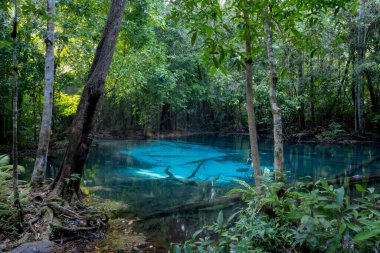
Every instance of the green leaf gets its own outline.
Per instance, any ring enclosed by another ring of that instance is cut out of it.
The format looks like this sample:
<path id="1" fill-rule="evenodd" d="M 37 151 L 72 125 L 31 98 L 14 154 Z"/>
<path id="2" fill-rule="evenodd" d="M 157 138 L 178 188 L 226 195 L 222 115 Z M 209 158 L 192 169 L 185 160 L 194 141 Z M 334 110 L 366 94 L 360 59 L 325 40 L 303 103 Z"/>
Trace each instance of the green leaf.
<path id="1" fill-rule="evenodd" d="M 329 189 L 329 186 L 327 180 L 325 178 L 321 178 L 320 181 L 322 185 L 323 188 L 327 190 Z"/>
<path id="2" fill-rule="evenodd" d="M 339 12 L 340 11 L 340 7 L 337 7 L 334 11 L 334 15 L 336 16 Z"/>
<path id="3" fill-rule="evenodd" d="M 195 32 L 192 34 L 191 41 L 191 45 L 194 45 L 197 38 L 197 32 Z"/>
<path id="4" fill-rule="evenodd" d="M 370 212 L 379 217 L 380 217 L 380 212 L 376 210 L 370 209 L 369 210 Z"/>
<path id="5" fill-rule="evenodd" d="M 355 242 L 358 242 L 372 238 L 380 234 L 380 230 L 374 230 L 370 231 L 364 231 L 360 233 L 356 234 L 354 238 Z"/>
<path id="6" fill-rule="evenodd" d="M 223 25 L 224 28 L 227 32 L 232 33 L 231 29 L 226 25 L 228 24 L 223 24 Z"/>
<path id="7" fill-rule="evenodd" d="M 340 188 L 335 190 L 336 199 L 337 203 L 340 208 L 343 206 L 343 201 L 345 192 L 344 187 L 342 187 Z"/>
<path id="8" fill-rule="evenodd" d="M 202 228 L 198 230 L 197 230 L 193 233 L 192 237 L 193 241 L 199 234 L 203 232 L 203 228 Z"/>
<path id="9" fill-rule="evenodd" d="M 8 165 L 10 161 L 10 159 L 8 155 L 0 155 L 0 167 L 3 166 Z"/>
<path id="10" fill-rule="evenodd" d="M 355 187 L 358 192 L 363 193 L 367 190 L 363 187 L 363 186 L 359 184 L 355 184 Z"/>
<path id="11" fill-rule="evenodd" d="M 224 219 L 223 212 L 222 210 L 221 210 L 218 215 L 217 220 L 217 224 L 221 227 L 223 224 Z"/>
<path id="12" fill-rule="evenodd" d="M 347 227 L 348 226 L 344 223 L 342 223 L 339 228 L 339 234 L 342 235 L 345 231 Z"/>
<path id="13" fill-rule="evenodd" d="M 217 68 L 219 68 L 219 63 L 215 56 L 212 57 L 212 58 L 214 66 Z"/>

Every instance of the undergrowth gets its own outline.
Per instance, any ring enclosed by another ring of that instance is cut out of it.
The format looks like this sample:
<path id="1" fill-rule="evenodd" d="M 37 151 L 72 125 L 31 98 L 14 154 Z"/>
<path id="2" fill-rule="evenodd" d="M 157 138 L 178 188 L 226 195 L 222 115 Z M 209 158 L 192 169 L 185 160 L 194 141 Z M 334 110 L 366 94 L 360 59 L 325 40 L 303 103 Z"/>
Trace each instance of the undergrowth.
<path id="1" fill-rule="evenodd" d="M 16 238 L 19 234 L 17 228 L 19 222 L 18 217 L 18 212 L 13 204 L 14 200 L 12 186 L 12 171 L 13 165 L 9 164 L 10 160 L 9 156 L 5 155 L 0 155 L 0 232 L 0 241 L 11 238 Z M 21 205 L 24 206 L 29 202 L 28 193 L 28 188 L 23 188 L 20 192 L 20 197 Z M 18 166 L 18 173 L 24 173 L 25 170 L 23 166 Z"/>
<path id="2" fill-rule="evenodd" d="M 172 251 L 177 253 L 208 252 L 234 253 L 249 252 L 380 252 L 380 214 L 379 210 L 380 194 L 375 193 L 375 188 L 366 189 L 358 183 L 355 187 L 360 197 L 355 199 L 351 199 L 344 187 L 330 185 L 327 180 L 321 179 L 312 184 L 299 182 L 288 188 L 283 196 L 279 197 L 277 193 L 284 185 L 280 183 L 273 183 L 268 176 L 264 182 L 264 190 L 262 195 L 258 195 L 256 189 L 245 182 L 239 181 L 244 189 L 234 189 L 233 193 L 240 192 L 248 207 L 239 210 L 226 220 L 220 211 L 216 222 L 195 232 L 192 239 L 182 245 L 172 244 Z"/>

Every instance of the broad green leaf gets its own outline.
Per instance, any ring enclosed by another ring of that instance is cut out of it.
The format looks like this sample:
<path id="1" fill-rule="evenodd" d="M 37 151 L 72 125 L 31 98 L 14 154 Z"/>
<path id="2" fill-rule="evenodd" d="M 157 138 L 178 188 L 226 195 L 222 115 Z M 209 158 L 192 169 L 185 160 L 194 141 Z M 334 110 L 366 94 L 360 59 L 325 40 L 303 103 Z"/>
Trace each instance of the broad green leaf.
<path id="1" fill-rule="evenodd" d="M 192 239 L 195 239 L 199 234 L 203 232 L 203 228 L 200 229 L 195 231 L 192 236 Z"/>
<path id="2" fill-rule="evenodd" d="M 8 155 L 0 155 L 0 167 L 2 166 L 9 165 L 10 159 Z"/>
<path id="3" fill-rule="evenodd" d="M 194 45 L 197 38 L 197 32 L 195 32 L 192 34 L 191 41 L 191 45 Z"/>
<path id="4" fill-rule="evenodd" d="M 221 227 L 223 224 L 224 220 L 223 211 L 221 210 L 218 215 L 217 220 L 217 224 Z"/>
<path id="5" fill-rule="evenodd" d="M 342 223 L 339 228 L 339 234 L 343 234 L 345 231 L 347 227 L 348 226 L 344 223 Z"/>
<path id="6" fill-rule="evenodd" d="M 363 186 L 359 184 L 355 184 L 355 187 L 358 192 L 363 193 L 367 190 L 363 187 Z"/>
<path id="7" fill-rule="evenodd" d="M 373 230 L 371 231 L 364 231 L 357 234 L 356 234 L 354 238 L 355 242 L 359 242 L 365 240 L 370 239 L 380 234 L 380 230 Z"/>
<path id="8" fill-rule="evenodd" d="M 344 187 L 342 187 L 340 188 L 335 190 L 336 199 L 338 207 L 340 207 L 340 209 L 343 205 L 343 201 L 345 192 Z"/>

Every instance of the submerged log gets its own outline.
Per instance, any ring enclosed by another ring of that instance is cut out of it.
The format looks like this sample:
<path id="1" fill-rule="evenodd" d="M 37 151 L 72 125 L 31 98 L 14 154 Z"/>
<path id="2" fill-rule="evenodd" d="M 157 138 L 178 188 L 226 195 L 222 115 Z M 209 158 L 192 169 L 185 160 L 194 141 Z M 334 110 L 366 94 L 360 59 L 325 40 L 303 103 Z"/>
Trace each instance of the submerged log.
<path id="1" fill-rule="evenodd" d="M 194 203 L 190 203 L 182 205 L 178 205 L 173 207 L 158 211 L 150 213 L 141 217 L 142 220 L 144 220 L 163 217 L 169 216 L 173 214 L 178 214 L 189 213 L 198 211 L 202 209 L 206 209 L 215 206 L 223 206 L 224 208 L 235 204 L 238 203 L 242 202 L 242 199 L 240 194 L 235 194 L 233 195 L 223 196 L 219 198 L 212 199 L 198 202 Z"/>
<path id="2" fill-rule="evenodd" d="M 380 161 L 380 156 L 376 156 L 376 157 L 369 159 L 359 164 L 353 166 L 346 169 L 345 172 L 337 176 L 338 177 L 345 177 L 348 175 L 346 174 L 351 174 L 353 172 L 358 169 L 360 169 L 371 164 L 375 162 Z"/>
<path id="3" fill-rule="evenodd" d="M 329 183 L 332 184 L 342 184 L 347 180 L 350 185 L 358 183 L 366 182 L 367 183 L 376 182 L 380 182 L 380 174 L 373 174 L 371 175 L 357 175 L 349 177 L 336 177 L 338 178 L 328 180 Z"/>
<path id="4" fill-rule="evenodd" d="M 186 180 L 180 179 L 174 176 L 174 174 L 173 174 L 168 170 L 172 167 L 170 166 L 169 166 L 163 171 L 169 176 L 168 179 L 179 182 L 186 185 L 196 185 L 196 182 L 191 180 Z"/>

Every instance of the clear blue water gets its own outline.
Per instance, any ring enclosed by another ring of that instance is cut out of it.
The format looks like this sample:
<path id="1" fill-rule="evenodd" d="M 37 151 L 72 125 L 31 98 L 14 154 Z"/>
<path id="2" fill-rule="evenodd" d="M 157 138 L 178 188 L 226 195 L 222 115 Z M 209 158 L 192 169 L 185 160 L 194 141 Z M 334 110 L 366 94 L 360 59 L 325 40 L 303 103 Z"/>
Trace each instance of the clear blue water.
<path id="1" fill-rule="evenodd" d="M 86 163 L 85 186 L 103 186 L 102 190 L 95 192 L 100 196 L 126 202 L 139 213 L 152 211 L 180 204 L 207 199 L 223 194 L 235 186 L 236 179 L 252 182 L 252 170 L 247 162 L 249 151 L 248 136 L 224 136 L 202 135 L 170 140 L 142 140 L 112 141 L 97 140 L 91 150 Z M 368 174 L 380 174 L 380 161 L 371 163 L 367 166 L 355 166 L 380 155 L 380 150 L 379 146 L 360 145 L 293 144 L 287 143 L 285 147 L 285 162 L 287 178 L 289 182 L 309 177 L 313 180 L 319 179 L 320 177 L 329 178 L 345 175 L 350 176 Z M 259 144 L 261 163 L 261 169 L 267 168 L 273 171 L 273 143 L 267 139 L 260 139 Z M 179 180 L 170 179 L 167 169 Z M 178 181 L 195 181 L 194 185 L 182 183 Z M 210 181 L 217 178 L 214 184 Z"/>
<path id="2" fill-rule="evenodd" d="M 179 205 L 210 199 L 225 194 L 229 189 L 237 187 L 234 180 L 238 179 L 247 181 L 253 185 L 252 170 L 247 162 L 249 155 L 249 145 L 248 136 L 225 136 L 202 135 L 183 138 L 164 140 L 138 140 L 116 141 L 96 140 L 92 148 L 86 163 L 84 175 L 84 185 L 90 189 L 95 186 L 97 190 L 95 194 L 101 197 L 127 203 L 130 211 L 125 216 L 139 216 Z M 357 166 L 380 156 L 380 147 L 372 145 L 338 145 L 316 144 L 302 144 L 286 143 L 285 148 L 285 164 L 288 183 L 298 180 L 316 180 L 322 177 L 330 179 L 346 175 L 350 176 L 370 174 L 380 174 L 380 159 L 365 166 Z M 168 252 L 168 248 L 171 242 L 182 242 L 190 238 L 194 231 L 205 224 L 209 224 L 215 221 L 218 211 L 208 209 L 190 213 L 183 213 L 154 219 L 144 220 L 134 225 L 134 229 L 139 232 L 143 232 L 154 244 L 158 252 Z M 273 143 L 267 139 L 260 139 L 259 144 L 261 163 L 261 168 L 273 169 Z M 50 166 L 47 177 L 54 177 L 60 162 L 58 156 L 55 166 Z M 233 206 L 223 210 L 226 216 L 237 207 Z M 172 180 L 165 171 L 167 168 L 178 180 Z M 183 184 L 179 180 L 195 182 L 194 184 Z M 30 168 L 35 164 L 30 160 Z M 379 183 L 376 189 L 380 190 Z M 214 178 L 218 179 L 212 184 Z"/>

